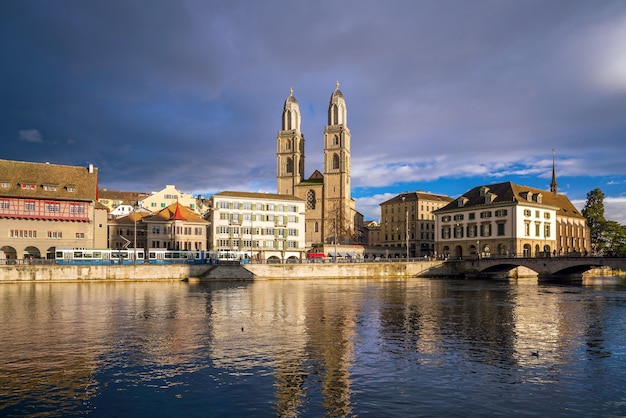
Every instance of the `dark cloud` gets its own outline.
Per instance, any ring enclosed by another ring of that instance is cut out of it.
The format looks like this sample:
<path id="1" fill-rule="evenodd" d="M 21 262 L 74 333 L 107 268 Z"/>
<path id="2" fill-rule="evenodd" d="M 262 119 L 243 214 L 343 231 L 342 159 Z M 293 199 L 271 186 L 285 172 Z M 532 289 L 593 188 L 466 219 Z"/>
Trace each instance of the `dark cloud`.
<path id="1" fill-rule="evenodd" d="M 543 186 L 551 167 L 551 150 L 556 148 L 559 173 L 572 185 L 567 193 L 583 200 L 593 179 L 615 178 L 605 192 L 617 198 L 626 194 L 625 170 L 626 53 L 623 48 L 626 31 L 626 4 L 622 1 L 427 1 L 271 1 L 124 1 L 88 2 L 71 0 L 62 2 L 7 1 L 0 4 L 0 52 L 3 56 L 0 139 L 15 146 L 3 148 L 1 158 L 77 164 L 95 163 L 100 169 L 100 184 L 114 189 L 155 190 L 172 183 L 182 190 L 204 194 L 221 190 L 275 190 L 275 142 L 284 100 L 292 86 L 302 109 L 307 153 L 306 174 L 322 168 L 322 138 L 329 98 L 338 79 L 346 97 L 352 134 L 353 194 L 363 202 L 365 214 L 374 217 L 370 196 L 420 188 L 455 195 L 478 184 L 507 177 Z"/>

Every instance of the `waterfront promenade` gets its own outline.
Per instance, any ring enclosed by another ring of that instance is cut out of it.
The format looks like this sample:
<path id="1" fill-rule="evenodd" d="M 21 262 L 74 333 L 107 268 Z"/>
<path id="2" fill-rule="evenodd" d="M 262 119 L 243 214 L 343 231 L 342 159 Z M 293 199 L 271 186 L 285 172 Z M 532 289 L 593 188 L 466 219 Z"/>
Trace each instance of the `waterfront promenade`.
<path id="1" fill-rule="evenodd" d="M 580 257 L 564 257 L 562 258 L 493 258 L 477 260 L 437 260 L 415 259 L 408 262 L 398 259 L 371 262 L 337 263 L 301 263 L 241 264 L 237 262 L 222 262 L 217 264 L 125 265 L 61 265 L 38 263 L 9 265 L 0 263 L 0 282 L 83 281 L 111 280 L 126 281 L 193 280 L 193 281 L 299 279 L 360 278 L 383 278 L 440 277 L 473 278 L 526 278 L 580 280 L 585 273 L 591 272 L 595 275 L 626 271 L 626 258 Z"/>

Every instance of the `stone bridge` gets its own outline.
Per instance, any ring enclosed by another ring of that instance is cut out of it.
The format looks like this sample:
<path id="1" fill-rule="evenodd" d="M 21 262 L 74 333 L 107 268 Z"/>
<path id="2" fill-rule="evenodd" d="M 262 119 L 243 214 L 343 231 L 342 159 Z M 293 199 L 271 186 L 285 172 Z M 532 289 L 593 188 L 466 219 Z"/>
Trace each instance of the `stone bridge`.
<path id="1" fill-rule="evenodd" d="M 498 277 L 508 277 L 515 276 L 519 268 L 523 267 L 536 273 L 539 279 L 582 279 L 583 273 L 596 268 L 608 267 L 614 269 L 626 271 L 626 257 L 549 257 L 545 258 L 487 258 L 475 260 L 453 260 L 446 263 L 458 263 L 456 267 L 466 277 L 477 277 L 481 278 Z"/>

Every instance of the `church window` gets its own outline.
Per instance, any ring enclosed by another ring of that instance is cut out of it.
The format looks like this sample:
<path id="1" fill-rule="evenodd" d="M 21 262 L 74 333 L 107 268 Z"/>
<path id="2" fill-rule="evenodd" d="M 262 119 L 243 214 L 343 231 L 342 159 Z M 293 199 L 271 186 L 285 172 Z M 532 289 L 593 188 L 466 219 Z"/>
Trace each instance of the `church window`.
<path id="1" fill-rule="evenodd" d="M 286 150 L 290 150 L 291 148 L 291 140 L 287 140 L 285 143 L 285 148 Z"/>
<path id="2" fill-rule="evenodd" d="M 287 125 L 286 128 L 287 130 L 291 130 L 292 128 L 292 120 L 291 111 L 287 111 L 286 116 Z"/>
<path id="3" fill-rule="evenodd" d="M 289 158 L 287 158 L 286 165 L 286 173 L 293 173 L 294 169 L 293 159 Z"/>
<path id="4" fill-rule="evenodd" d="M 307 209 L 315 209 L 316 203 L 316 198 L 315 193 L 313 190 L 309 190 L 307 193 L 307 197 L 306 206 Z"/>
<path id="5" fill-rule="evenodd" d="M 338 122 L 339 118 L 339 110 L 338 106 L 334 105 L 332 110 L 333 116 L 333 120 L 332 125 L 336 125 L 340 122 Z"/>
<path id="6" fill-rule="evenodd" d="M 339 169 L 339 156 L 337 154 L 333 154 L 332 168 L 335 169 Z"/>
<path id="7" fill-rule="evenodd" d="M 319 232 L 319 226 L 318 222 L 315 222 L 314 227 L 314 229 L 316 233 Z"/>
<path id="8" fill-rule="evenodd" d="M 339 144 L 339 139 L 337 135 L 335 135 L 333 139 L 333 145 L 338 146 Z"/>

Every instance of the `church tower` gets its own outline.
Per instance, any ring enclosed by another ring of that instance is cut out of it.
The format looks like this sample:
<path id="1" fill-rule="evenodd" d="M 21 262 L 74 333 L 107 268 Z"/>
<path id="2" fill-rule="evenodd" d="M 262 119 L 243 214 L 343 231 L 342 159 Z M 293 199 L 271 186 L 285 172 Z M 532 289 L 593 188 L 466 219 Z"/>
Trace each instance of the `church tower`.
<path id="1" fill-rule="evenodd" d="M 328 111 L 328 123 L 324 130 L 324 239 L 335 236 L 341 237 L 350 237 L 354 232 L 354 221 L 351 217 L 353 206 L 350 189 L 350 131 L 347 125 L 347 112 L 346 103 L 337 81 L 336 88 L 331 96 Z"/>
<path id="2" fill-rule="evenodd" d="M 304 137 L 301 131 L 301 115 L 298 102 L 293 95 L 293 89 L 290 89 L 290 94 L 285 101 L 282 116 L 282 129 L 278 132 L 277 143 L 277 192 L 280 194 L 295 195 L 295 187 L 303 181 L 304 177 Z"/>

